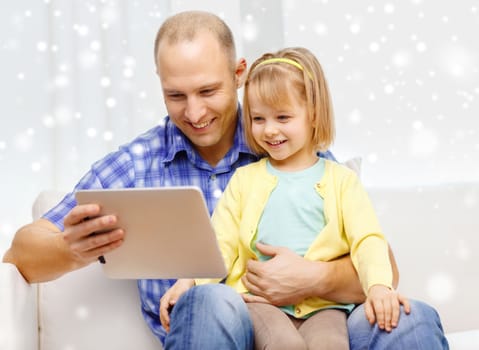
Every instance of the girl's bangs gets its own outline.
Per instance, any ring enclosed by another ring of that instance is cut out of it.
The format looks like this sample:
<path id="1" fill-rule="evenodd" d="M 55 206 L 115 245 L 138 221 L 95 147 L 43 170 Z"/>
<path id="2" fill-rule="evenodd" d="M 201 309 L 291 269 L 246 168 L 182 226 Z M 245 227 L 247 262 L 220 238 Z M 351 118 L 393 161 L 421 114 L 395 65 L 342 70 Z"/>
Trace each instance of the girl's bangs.
<path id="1" fill-rule="evenodd" d="M 271 107 L 282 109 L 282 107 L 290 107 L 290 97 L 293 80 L 290 75 L 283 71 L 278 69 L 264 69 L 255 76 L 255 80 L 250 82 L 254 87 L 254 92 L 258 98 L 266 104 Z"/>

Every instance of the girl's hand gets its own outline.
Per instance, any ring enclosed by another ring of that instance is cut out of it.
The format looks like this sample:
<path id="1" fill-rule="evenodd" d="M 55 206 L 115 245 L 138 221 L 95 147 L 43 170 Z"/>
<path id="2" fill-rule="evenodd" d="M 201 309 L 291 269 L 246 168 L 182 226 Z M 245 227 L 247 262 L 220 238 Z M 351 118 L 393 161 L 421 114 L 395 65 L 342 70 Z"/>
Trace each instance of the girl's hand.
<path id="1" fill-rule="evenodd" d="M 364 306 L 366 317 L 372 326 L 376 321 L 379 328 L 388 332 L 391 332 L 398 324 L 400 313 L 400 305 L 403 305 L 406 314 L 410 314 L 410 305 L 408 299 L 401 295 L 396 291 L 382 285 L 374 285 L 369 290 L 367 299 Z"/>
<path id="2" fill-rule="evenodd" d="M 166 332 L 170 332 L 170 320 L 169 313 L 180 297 L 184 293 L 194 285 L 195 283 L 193 279 L 179 279 L 163 296 L 160 300 L 160 306 L 159 310 L 160 316 L 160 321 Z"/>

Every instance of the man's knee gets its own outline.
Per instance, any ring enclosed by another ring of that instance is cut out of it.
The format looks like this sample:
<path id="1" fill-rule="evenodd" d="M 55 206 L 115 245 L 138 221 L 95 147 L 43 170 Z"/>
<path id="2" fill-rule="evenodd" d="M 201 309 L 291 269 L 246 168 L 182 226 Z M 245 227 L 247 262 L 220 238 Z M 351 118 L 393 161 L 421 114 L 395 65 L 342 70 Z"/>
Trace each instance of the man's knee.
<path id="1" fill-rule="evenodd" d="M 401 313 L 398 325 L 393 331 L 389 333 L 382 331 L 375 325 L 371 325 L 367 322 L 362 305 L 357 307 L 348 318 L 348 326 L 351 348 L 352 349 L 375 348 L 373 349 L 389 348 L 394 345 L 395 348 L 408 349 L 448 349 L 447 339 L 445 338 L 439 316 L 437 312 L 434 308 L 423 302 L 415 300 L 410 300 L 411 310 L 410 314 L 405 313 L 401 306 Z"/>
<path id="2" fill-rule="evenodd" d="M 174 307 L 171 314 L 171 330 L 167 337 L 165 344 L 173 348 L 219 349 L 251 349 L 253 345 L 253 334 L 252 325 L 247 308 L 240 295 L 231 288 L 221 284 L 208 284 L 193 287 L 183 294 Z M 185 345 L 187 341 L 189 345 Z"/>
<path id="3" fill-rule="evenodd" d="M 423 302 L 416 300 L 410 300 L 411 310 L 410 315 L 406 314 L 403 307 L 401 306 L 399 323 L 397 327 L 415 327 L 421 324 L 432 324 L 430 323 L 440 324 L 439 316 L 437 312 L 434 308 Z M 366 328 L 371 328 L 366 318 L 363 305 L 359 305 L 349 316 L 347 321 L 348 323 L 348 328 L 355 328 L 359 327 Z"/>
<path id="4" fill-rule="evenodd" d="M 246 313 L 248 312 L 244 302 L 239 294 L 230 287 L 223 284 L 206 284 L 204 285 L 196 286 L 185 293 L 185 298 L 180 298 L 179 302 L 194 299 L 195 303 L 201 305 L 202 308 L 206 308 L 212 311 L 219 312 L 242 312 Z"/>
<path id="5" fill-rule="evenodd" d="M 406 315 L 404 311 L 402 310 L 400 319 L 399 323 L 403 322 L 410 323 L 408 326 L 416 328 L 419 327 L 432 328 L 436 327 L 442 331 L 442 326 L 439 315 L 435 309 L 431 306 L 423 302 L 416 300 L 410 300 L 411 310 L 410 315 Z"/>
<path id="6" fill-rule="evenodd" d="M 184 311 L 196 318 L 206 320 L 210 323 L 215 323 L 249 332 L 252 328 L 252 324 L 246 304 L 238 293 L 230 287 L 223 284 L 207 284 L 194 287 L 188 290 L 178 301 L 174 308 L 179 314 L 185 315 Z"/>

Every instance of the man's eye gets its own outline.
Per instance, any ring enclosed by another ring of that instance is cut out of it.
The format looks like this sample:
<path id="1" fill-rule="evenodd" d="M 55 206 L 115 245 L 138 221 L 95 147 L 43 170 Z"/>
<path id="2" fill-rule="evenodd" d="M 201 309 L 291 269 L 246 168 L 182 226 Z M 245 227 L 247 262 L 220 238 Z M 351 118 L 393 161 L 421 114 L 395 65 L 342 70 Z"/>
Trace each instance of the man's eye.
<path id="1" fill-rule="evenodd" d="M 207 90 L 202 90 L 201 93 L 202 95 L 207 96 L 213 95 L 215 92 L 215 90 L 211 89 L 205 89 Z"/>
<path id="2" fill-rule="evenodd" d="M 175 100 L 179 100 L 183 98 L 185 96 L 182 94 L 169 94 L 167 95 L 168 99 Z"/>

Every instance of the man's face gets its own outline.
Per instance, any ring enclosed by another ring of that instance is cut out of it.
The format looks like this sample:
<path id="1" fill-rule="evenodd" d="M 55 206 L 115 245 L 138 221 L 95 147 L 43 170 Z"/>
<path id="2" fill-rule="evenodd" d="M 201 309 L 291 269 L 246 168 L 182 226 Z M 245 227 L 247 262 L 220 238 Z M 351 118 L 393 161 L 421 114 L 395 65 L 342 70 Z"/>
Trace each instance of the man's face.
<path id="1" fill-rule="evenodd" d="M 236 123 L 237 111 L 237 88 L 239 87 L 238 78 L 243 71 L 235 72 L 222 48 L 214 37 L 208 32 L 199 32 L 193 41 L 183 41 L 170 45 L 165 40 L 160 44 L 157 64 L 167 110 L 172 121 L 191 141 L 204 159 L 214 165 L 224 156 L 232 145 Z"/>

